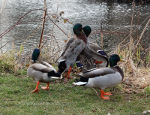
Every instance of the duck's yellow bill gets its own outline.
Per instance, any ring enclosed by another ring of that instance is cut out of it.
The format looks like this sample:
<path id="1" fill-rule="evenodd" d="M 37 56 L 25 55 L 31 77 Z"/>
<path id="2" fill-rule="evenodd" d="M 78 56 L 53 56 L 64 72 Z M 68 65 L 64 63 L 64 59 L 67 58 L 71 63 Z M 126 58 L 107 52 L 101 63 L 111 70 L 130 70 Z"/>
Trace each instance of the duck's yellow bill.
<path id="1" fill-rule="evenodd" d="M 125 60 L 124 59 L 120 59 L 120 62 L 125 62 Z"/>

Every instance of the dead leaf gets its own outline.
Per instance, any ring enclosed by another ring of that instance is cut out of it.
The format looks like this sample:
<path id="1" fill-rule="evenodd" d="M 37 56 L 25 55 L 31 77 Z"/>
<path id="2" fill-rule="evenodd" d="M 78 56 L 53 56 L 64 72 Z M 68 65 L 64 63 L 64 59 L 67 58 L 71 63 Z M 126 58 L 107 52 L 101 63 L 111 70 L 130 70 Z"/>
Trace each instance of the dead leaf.
<path id="1" fill-rule="evenodd" d="M 68 20 L 69 19 L 64 19 L 64 23 L 66 23 Z"/>
<path id="2" fill-rule="evenodd" d="M 64 40 L 65 44 L 68 40 Z"/>
<path id="3" fill-rule="evenodd" d="M 64 15 L 64 11 L 62 11 L 59 13 L 60 17 L 63 13 Z"/>
<path id="4" fill-rule="evenodd" d="M 52 15 L 53 18 L 57 18 L 57 15 L 55 14 Z"/>

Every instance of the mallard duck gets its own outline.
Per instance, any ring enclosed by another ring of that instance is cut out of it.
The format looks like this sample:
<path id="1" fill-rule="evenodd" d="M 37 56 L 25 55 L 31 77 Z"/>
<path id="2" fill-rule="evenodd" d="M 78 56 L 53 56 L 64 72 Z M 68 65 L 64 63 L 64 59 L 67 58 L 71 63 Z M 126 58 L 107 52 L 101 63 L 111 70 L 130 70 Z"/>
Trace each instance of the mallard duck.
<path id="1" fill-rule="evenodd" d="M 82 51 L 78 57 L 78 60 L 77 60 L 79 64 L 79 60 L 83 66 L 82 71 L 85 71 L 94 67 L 96 67 L 97 63 L 99 67 L 107 67 L 108 65 L 108 55 L 97 45 L 93 43 L 89 42 L 87 42 L 87 44 L 84 50 Z M 87 38 L 90 34 L 91 32 L 91 27 L 89 26 L 85 26 L 83 29 L 83 30 L 86 35 Z"/>
<path id="2" fill-rule="evenodd" d="M 96 66 L 97 65 L 99 65 L 99 67 L 104 67 L 108 66 L 108 57 L 106 53 L 102 50 L 101 51 L 100 47 L 95 44 L 88 42 L 87 43 L 85 47 L 82 52 L 78 55 L 76 62 L 77 67 L 81 68 L 82 71 L 87 71 L 85 70 L 90 69 Z M 83 27 L 83 31 L 85 34 L 87 38 L 90 34 L 91 32 L 91 28 L 90 26 L 87 26 Z M 70 77 L 70 73 L 72 69 L 72 68 L 71 66 L 68 70 L 67 76 L 68 80 Z M 76 35 L 77 31 L 76 33 L 74 28 L 74 32 Z"/>
<path id="3" fill-rule="evenodd" d="M 39 56 L 40 52 L 40 50 L 38 49 L 34 49 L 33 54 L 32 52 L 32 56 L 33 64 L 30 65 L 27 70 L 27 74 L 28 76 L 33 78 L 37 83 L 36 88 L 31 92 L 34 93 L 39 91 L 38 87 L 40 82 L 47 83 L 47 86 L 46 87 L 42 87 L 42 89 L 47 90 L 49 90 L 49 82 L 54 80 L 61 79 L 59 72 L 56 72 L 55 68 L 51 65 L 48 63 L 44 61 L 43 61 L 40 63 L 36 63 L 37 60 Z"/>
<path id="4" fill-rule="evenodd" d="M 109 92 L 106 92 L 105 94 L 104 89 L 106 88 L 114 86 L 122 82 L 122 81 L 124 77 L 123 71 L 122 70 L 117 64 L 118 61 L 120 61 L 120 57 L 116 54 L 112 54 L 114 55 L 111 55 L 109 60 L 110 64 L 110 67 L 101 68 L 97 69 L 89 70 L 85 73 L 82 73 L 78 76 L 80 76 L 80 80 L 76 82 L 73 83 L 74 85 L 81 86 L 96 88 L 99 88 L 101 93 L 101 96 L 100 97 L 105 100 L 107 100 L 111 98 L 104 96 L 107 95 L 113 95 Z"/>
<path id="5" fill-rule="evenodd" d="M 65 71 L 69 69 L 71 65 L 72 66 L 74 64 L 77 58 L 77 57 L 82 51 L 85 47 L 87 42 L 86 37 L 86 36 L 82 30 L 82 25 L 78 23 L 76 24 L 75 24 L 73 28 L 73 33 L 74 31 L 75 36 L 68 41 L 63 51 L 63 52 L 60 57 L 58 61 L 59 65 L 58 63 L 58 71 Z M 66 67 L 61 67 L 64 66 Z"/>

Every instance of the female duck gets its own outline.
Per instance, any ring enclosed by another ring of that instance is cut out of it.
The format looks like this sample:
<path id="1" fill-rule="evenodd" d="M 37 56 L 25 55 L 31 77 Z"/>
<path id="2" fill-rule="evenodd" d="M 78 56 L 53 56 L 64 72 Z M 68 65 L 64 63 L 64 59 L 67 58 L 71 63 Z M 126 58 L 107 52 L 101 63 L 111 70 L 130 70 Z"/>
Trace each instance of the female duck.
<path id="1" fill-rule="evenodd" d="M 87 71 L 86 73 L 81 73 L 80 76 L 81 77 L 79 81 L 78 82 L 74 82 L 73 84 L 78 86 L 82 86 L 95 88 L 99 88 L 101 93 L 101 96 L 100 97 L 105 100 L 107 100 L 111 98 L 104 96 L 107 95 L 113 95 L 109 92 L 106 92 L 105 94 L 104 89 L 106 88 L 114 86 L 122 82 L 122 81 L 124 77 L 124 75 L 122 70 L 118 65 L 117 67 L 117 62 L 120 61 L 120 57 L 116 54 L 112 54 L 114 55 L 111 55 L 109 60 L 110 64 L 110 68 L 108 67 L 96 69 Z"/>

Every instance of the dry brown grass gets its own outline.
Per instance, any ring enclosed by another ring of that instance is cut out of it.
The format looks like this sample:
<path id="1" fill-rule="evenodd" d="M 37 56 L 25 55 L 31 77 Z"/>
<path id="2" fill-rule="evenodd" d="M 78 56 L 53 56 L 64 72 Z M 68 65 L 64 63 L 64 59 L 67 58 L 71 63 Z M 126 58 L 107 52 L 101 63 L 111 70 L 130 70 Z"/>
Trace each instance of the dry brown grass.
<path id="1" fill-rule="evenodd" d="M 120 65 L 123 69 L 125 74 L 125 78 L 123 82 L 125 85 L 125 91 L 129 93 L 134 92 L 138 92 L 138 90 L 143 89 L 148 86 L 150 85 L 150 71 L 149 67 L 150 63 L 150 52 L 149 48 L 147 49 L 143 48 L 141 44 L 142 39 L 144 39 L 143 37 L 150 23 L 150 18 L 149 18 L 143 29 L 139 35 L 137 35 L 137 39 L 136 39 L 133 37 L 134 31 L 132 27 L 130 29 L 129 36 L 126 38 L 129 38 L 129 41 L 127 42 L 123 41 L 119 44 L 114 52 L 120 55 L 125 61 Z M 134 14 L 135 4 L 133 1 L 132 6 L 132 10 L 131 23 L 131 27 L 133 24 L 134 18 Z"/>
<path id="2" fill-rule="evenodd" d="M 129 93 L 141 91 L 141 90 L 150 85 L 150 68 L 149 70 L 148 66 L 150 62 L 146 63 L 148 64 L 144 66 L 144 61 L 142 59 L 144 58 L 140 58 L 140 54 L 137 54 L 137 52 L 138 48 L 135 48 L 135 43 L 133 40 L 131 43 L 131 41 L 124 46 L 126 47 L 122 47 L 119 45 L 114 53 L 116 53 L 120 55 L 123 60 L 124 58 L 124 62 L 120 63 L 121 69 L 122 67 L 125 75 L 124 82 L 123 80 L 125 91 Z M 149 53 L 148 55 L 145 55 L 149 57 Z M 141 52 L 143 51 L 138 51 Z"/>

